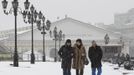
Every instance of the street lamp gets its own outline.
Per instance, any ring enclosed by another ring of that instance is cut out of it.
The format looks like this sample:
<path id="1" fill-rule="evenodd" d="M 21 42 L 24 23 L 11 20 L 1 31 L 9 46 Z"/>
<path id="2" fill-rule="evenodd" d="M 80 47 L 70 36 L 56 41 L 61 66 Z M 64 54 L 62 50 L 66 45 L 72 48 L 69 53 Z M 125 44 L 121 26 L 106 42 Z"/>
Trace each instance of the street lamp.
<path id="1" fill-rule="evenodd" d="M 17 12 L 23 12 L 18 10 L 19 8 L 20 10 L 18 0 L 16 0 L 12 1 L 12 5 L 11 9 L 7 12 L 6 10 L 8 3 L 6 0 L 3 0 L 2 3 L 3 8 L 4 12 L 6 15 L 11 14 L 12 14 L 13 11 L 15 18 L 15 47 L 14 54 L 13 58 L 14 58 L 13 62 L 13 66 L 16 67 L 20 66 L 19 65 L 18 61 L 18 57 L 17 44 Z M 28 7 L 27 3 L 29 1 L 27 0 L 26 0 L 25 6 L 26 4 L 27 6 Z"/>
<path id="2" fill-rule="evenodd" d="M 24 21 L 26 24 L 27 22 L 30 24 L 30 23 L 32 28 L 31 29 L 32 29 L 32 31 L 31 31 L 31 64 L 34 64 L 35 63 L 35 54 L 34 54 L 34 41 L 33 41 L 33 25 L 34 23 L 37 23 L 37 16 L 38 16 L 38 14 L 33 5 L 31 5 L 30 9 L 29 9 L 29 3 L 28 0 L 24 4 L 25 5 L 25 9 L 27 9 L 26 11 L 23 11 L 22 15 L 23 14 Z M 26 21 L 26 19 L 28 20 Z M 28 9 L 29 9 L 29 10 Z"/>
<path id="3" fill-rule="evenodd" d="M 55 27 L 53 31 L 53 34 L 55 42 L 55 55 L 54 60 L 56 63 L 57 59 L 57 39 L 58 41 L 57 32 L 57 27 Z"/>
<path id="4" fill-rule="evenodd" d="M 27 0 L 24 2 L 25 10 L 28 10 L 30 5 L 30 2 Z"/>
<path id="5" fill-rule="evenodd" d="M 65 40 L 65 34 L 61 35 L 64 36 L 62 38 L 64 42 Z"/>
<path id="6" fill-rule="evenodd" d="M 59 51 L 61 46 L 61 42 L 63 39 L 63 35 L 62 30 L 60 30 L 58 35 L 59 45 Z M 61 58 L 59 58 L 59 61 L 61 61 Z"/>
<path id="7" fill-rule="evenodd" d="M 59 48 L 60 50 L 61 42 L 63 39 L 62 40 L 63 36 L 62 31 L 61 29 L 59 32 L 59 38 L 58 36 L 59 44 Z"/>
<path id="8" fill-rule="evenodd" d="M 42 59 L 44 63 L 46 60 L 45 47 L 45 36 L 46 32 L 45 31 L 50 29 L 50 28 L 51 23 L 48 19 L 45 24 L 45 18 L 42 14 L 40 10 L 38 17 L 39 15 L 39 19 L 41 20 L 37 21 L 37 26 L 40 31 L 42 31 L 41 34 L 43 34 L 43 59 Z M 42 26 L 40 25 L 42 24 Z M 42 20 L 42 23 L 41 22 Z"/>
<path id="9" fill-rule="evenodd" d="M 55 42 L 55 55 L 54 60 L 56 63 L 57 59 L 57 41 L 59 41 L 59 49 L 61 45 L 61 41 L 65 38 L 65 34 L 62 33 L 62 31 L 61 29 L 58 33 L 57 28 L 56 26 L 53 31 L 53 33 L 52 32 L 52 31 L 49 32 L 50 34 L 51 39 L 53 37 L 54 37 L 54 39 L 53 39 Z M 52 33 L 53 35 L 52 37 Z"/>

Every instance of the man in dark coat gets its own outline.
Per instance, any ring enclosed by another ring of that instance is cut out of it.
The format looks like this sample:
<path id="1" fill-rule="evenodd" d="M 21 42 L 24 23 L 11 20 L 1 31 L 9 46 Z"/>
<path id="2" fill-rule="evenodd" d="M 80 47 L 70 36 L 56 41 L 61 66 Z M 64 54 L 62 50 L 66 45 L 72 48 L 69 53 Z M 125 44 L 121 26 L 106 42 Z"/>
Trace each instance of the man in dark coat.
<path id="1" fill-rule="evenodd" d="M 101 75 L 102 71 L 102 67 L 101 69 L 102 65 L 101 61 L 102 57 L 103 54 L 101 49 L 100 46 L 97 45 L 95 41 L 92 41 L 92 45 L 89 49 L 88 55 L 91 62 L 92 74 L 92 75 L 96 75 L 96 68 L 98 71 L 97 75 Z"/>
<path id="2" fill-rule="evenodd" d="M 71 75 L 71 67 L 73 54 L 73 48 L 71 46 L 71 41 L 72 40 L 68 39 L 65 44 L 66 45 L 63 45 L 60 49 L 58 53 L 62 60 L 62 63 L 63 75 Z"/>

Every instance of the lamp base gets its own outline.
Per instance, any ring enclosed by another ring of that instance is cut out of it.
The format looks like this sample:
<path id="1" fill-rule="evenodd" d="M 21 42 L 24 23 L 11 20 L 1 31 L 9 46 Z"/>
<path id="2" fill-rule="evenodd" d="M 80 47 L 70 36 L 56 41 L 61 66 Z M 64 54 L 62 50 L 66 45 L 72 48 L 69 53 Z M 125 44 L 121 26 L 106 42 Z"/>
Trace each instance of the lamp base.
<path id="1" fill-rule="evenodd" d="M 32 52 L 31 55 L 31 64 L 35 64 L 35 56 Z"/>
<path id="2" fill-rule="evenodd" d="M 18 67 L 19 66 L 18 61 L 18 54 L 16 52 L 14 55 L 14 60 L 13 65 L 14 67 Z"/>
<path id="3" fill-rule="evenodd" d="M 43 58 L 43 62 L 46 62 L 46 57 L 45 56 L 41 57 Z"/>

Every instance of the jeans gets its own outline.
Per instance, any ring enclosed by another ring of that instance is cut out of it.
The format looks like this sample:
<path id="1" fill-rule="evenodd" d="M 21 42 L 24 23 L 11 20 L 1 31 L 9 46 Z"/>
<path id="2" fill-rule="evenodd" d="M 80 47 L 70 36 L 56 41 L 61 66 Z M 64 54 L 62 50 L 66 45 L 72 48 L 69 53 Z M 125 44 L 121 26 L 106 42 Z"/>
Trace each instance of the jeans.
<path id="1" fill-rule="evenodd" d="M 83 69 L 78 70 L 80 69 L 76 69 L 76 75 L 83 75 Z"/>
<path id="2" fill-rule="evenodd" d="M 63 71 L 63 75 L 71 75 L 71 69 L 65 69 L 64 67 Z"/>
<path id="3" fill-rule="evenodd" d="M 102 71 L 102 69 L 103 68 L 99 67 L 98 68 L 92 68 L 92 75 L 96 75 L 96 69 L 98 70 L 98 71 L 97 75 L 101 75 Z"/>

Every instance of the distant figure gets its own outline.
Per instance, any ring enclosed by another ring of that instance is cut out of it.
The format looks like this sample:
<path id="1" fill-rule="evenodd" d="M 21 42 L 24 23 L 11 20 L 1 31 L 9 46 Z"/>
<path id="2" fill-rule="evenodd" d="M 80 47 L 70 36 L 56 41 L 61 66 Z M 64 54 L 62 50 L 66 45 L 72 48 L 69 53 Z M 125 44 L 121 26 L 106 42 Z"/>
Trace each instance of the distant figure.
<path id="1" fill-rule="evenodd" d="M 73 68 L 76 69 L 76 75 L 83 75 L 84 71 L 83 73 L 84 69 L 84 64 L 85 66 L 84 61 L 86 57 L 86 54 L 85 47 L 84 47 L 81 39 L 77 39 L 75 44 L 74 47 L 74 53 L 73 64 Z"/>
<path id="2" fill-rule="evenodd" d="M 118 56 L 117 62 L 119 67 L 121 67 L 122 64 L 124 64 L 126 57 L 125 59 L 125 54 L 121 53 L 119 53 Z"/>
<path id="3" fill-rule="evenodd" d="M 61 64 L 63 71 L 63 75 L 71 75 L 71 63 L 72 65 L 71 61 L 72 63 L 73 52 L 73 48 L 71 46 L 71 40 L 70 39 L 66 40 L 65 46 L 64 44 L 60 49 L 58 53 L 62 60 L 62 66 Z"/>
<path id="4" fill-rule="evenodd" d="M 129 54 L 126 54 L 126 61 L 131 61 L 131 58 Z"/>
<path id="5" fill-rule="evenodd" d="M 129 54 L 126 54 L 126 59 L 124 63 L 124 68 L 128 70 L 134 70 L 134 65 L 132 61 L 131 62 L 131 58 Z"/>
<path id="6" fill-rule="evenodd" d="M 105 44 L 109 44 L 110 39 L 107 33 L 104 38 L 105 42 Z"/>
<path id="7" fill-rule="evenodd" d="M 89 48 L 88 55 L 91 62 L 92 74 L 93 75 L 97 75 L 101 75 L 102 71 L 102 65 L 101 60 L 103 55 L 101 47 L 97 45 L 95 41 L 92 41 L 92 46 Z M 98 73 L 96 74 L 96 68 L 98 71 Z"/>

